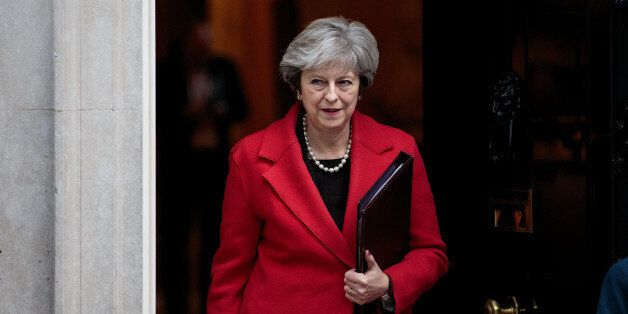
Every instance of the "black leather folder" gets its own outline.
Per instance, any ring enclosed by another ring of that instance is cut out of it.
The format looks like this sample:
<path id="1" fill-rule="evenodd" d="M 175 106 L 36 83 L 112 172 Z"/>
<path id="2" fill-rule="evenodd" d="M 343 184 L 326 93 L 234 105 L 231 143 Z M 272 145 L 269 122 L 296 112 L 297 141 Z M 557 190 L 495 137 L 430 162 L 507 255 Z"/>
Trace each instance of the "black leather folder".
<path id="1" fill-rule="evenodd" d="M 367 271 L 367 263 L 364 256 L 365 250 L 369 250 L 376 260 L 380 268 L 384 270 L 401 261 L 408 251 L 410 236 L 411 193 L 412 187 L 413 157 L 401 151 L 391 164 L 382 175 L 362 198 L 358 204 L 356 256 L 357 271 L 363 273 Z M 355 312 L 362 313 L 372 312 L 373 306 L 356 306 Z"/>

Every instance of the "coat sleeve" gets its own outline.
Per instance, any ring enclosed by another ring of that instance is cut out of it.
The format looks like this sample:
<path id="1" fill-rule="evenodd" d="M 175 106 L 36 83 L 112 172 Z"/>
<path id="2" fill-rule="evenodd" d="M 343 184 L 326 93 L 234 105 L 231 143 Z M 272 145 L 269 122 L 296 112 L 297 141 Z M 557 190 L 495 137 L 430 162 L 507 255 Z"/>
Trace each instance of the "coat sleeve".
<path id="1" fill-rule="evenodd" d="M 208 295 L 207 313 L 237 313 L 241 304 L 244 289 L 253 268 L 256 258 L 258 242 L 260 237 L 262 222 L 251 207 L 246 190 L 246 185 L 241 168 L 233 154 L 230 158 L 230 168 L 227 180 L 222 212 L 222 220 L 220 234 L 220 245 L 214 257 L 211 273 L 212 277 Z"/>
<path id="2" fill-rule="evenodd" d="M 448 267 L 448 260 L 445 253 L 445 245 L 441 238 L 433 199 L 422 159 L 415 143 L 413 149 L 414 160 L 413 169 L 412 202 L 410 230 L 411 235 L 409 252 L 400 263 L 392 266 L 384 271 L 391 277 L 393 284 L 393 293 L 395 300 L 395 312 L 399 313 L 411 307 L 421 294 L 431 288 L 446 271 Z"/>

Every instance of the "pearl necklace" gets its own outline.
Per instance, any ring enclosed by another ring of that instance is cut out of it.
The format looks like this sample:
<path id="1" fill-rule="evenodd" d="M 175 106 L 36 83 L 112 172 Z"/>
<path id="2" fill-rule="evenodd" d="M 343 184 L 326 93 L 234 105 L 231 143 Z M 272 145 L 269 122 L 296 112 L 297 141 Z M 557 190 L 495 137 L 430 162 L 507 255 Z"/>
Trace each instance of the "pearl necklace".
<path id="1" fill-rule="evenodd" d="M 326 172 L 331 173 L 338 172 L 342 168 L 343 168 L 346 163 L 349 156 L 352 142 L 351 138 L 352 130 L 352 125 L 350 125 L 350 133 L 348 142 L 345 153 L 338 166 L 329 168 L 325 166 L 315 157 L 309 142 L 307 131 L 307 126 L 306 128 L 307 123 L 306 119 L 308 114 L 306 113 L 303 118 L 303 130 L 304 138 L 309 156 L 314 162 L 317 167 L 322 170 Z"/>

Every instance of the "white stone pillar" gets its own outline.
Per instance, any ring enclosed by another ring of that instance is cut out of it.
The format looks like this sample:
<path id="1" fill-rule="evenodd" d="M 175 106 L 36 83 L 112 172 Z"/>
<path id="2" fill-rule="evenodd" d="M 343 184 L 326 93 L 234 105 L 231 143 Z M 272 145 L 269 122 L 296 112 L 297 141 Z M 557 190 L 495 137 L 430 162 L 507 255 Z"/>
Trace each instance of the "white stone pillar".
<path id="1" fill-rule="evenodd" d="M 52 46 L 53 42 L 51 0 L 1 0 L 0 5 L 0 313 L 48 313 L 53 306 L 54 222 L 54 148 L 53 144 L 54 122 Z"/>
<path id="2" fill-rule="evenodd" d="M 150 195 L 152 178 L 150 165 L 153 159 L 150 152 L 153 94 L 150 88 L 153 84 L 152 37 L 153 32 L 152 19 L 153 0 L 54 0 L 55 137 L 55 185 L 57 190 L 55 208 L 55 311 L 61 313 L 109 313 L 149 311 L 152 305 L 148 298 L 153 278 L 151 274 L 151 213 L 154 205 Z"/>
<path id="3" fill-rule="evenodd" d="M 2 0 L 0 4 L 0 313 L 121 313 L 154 312 L 154 254 L 154 0 Z"/>

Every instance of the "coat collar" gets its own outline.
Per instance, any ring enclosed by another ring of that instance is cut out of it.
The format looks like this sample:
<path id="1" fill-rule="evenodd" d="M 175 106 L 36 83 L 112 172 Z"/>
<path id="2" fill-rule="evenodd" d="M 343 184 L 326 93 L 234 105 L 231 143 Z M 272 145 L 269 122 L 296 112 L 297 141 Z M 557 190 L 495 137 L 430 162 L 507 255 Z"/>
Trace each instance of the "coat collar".
<path id="1" fill-rule="evenodd" d="M 295 103 L 288 112 L 284 118 L 275 122 L 269 126 L 265 133 L 262 143 L 259 155 L 272 161 L 277 161 L 285 152 L 290 146 L 298 142 L 295 132 L 296 121 L 300 107 L 300 103 Z M 383 135 L 382 126 L 372 119 L 356 110 L 352 117 L 353 131 L 353 142 L 359 142 L 375 154 L 380 154 L 393 146 Z"/>
<path id="2" fill-rule="evenodd" d="M 388 141 L 383 127 L 370 118 L 356 111 L 352 115 L 353 131 L 353 142 L 350 161 L 351 165 L 349 189 L 345 218 L 342 232 L 338 229 L 325 206 L 323 201 L 302 159 L 301 150 L 295 132 L 296 121 L 300 104 L 295 104 L 284 118 L 270 125 L 266 131 L 261 146 L 259 155 L 273 162 L 269 170 L 263 174 L 265 178 L 298 219 L 333 253 L 349 267 L 355 267 L 355 251 L 357 212 L 357 203 L 393 160 L 395 154 L 385 154 L 394 146 Z"/>

